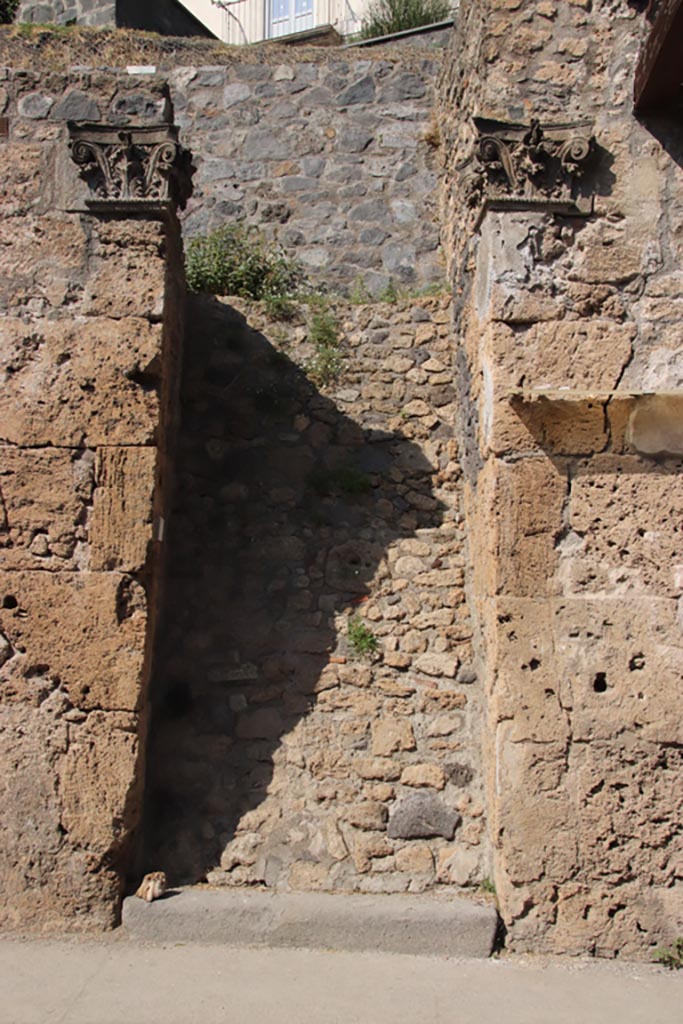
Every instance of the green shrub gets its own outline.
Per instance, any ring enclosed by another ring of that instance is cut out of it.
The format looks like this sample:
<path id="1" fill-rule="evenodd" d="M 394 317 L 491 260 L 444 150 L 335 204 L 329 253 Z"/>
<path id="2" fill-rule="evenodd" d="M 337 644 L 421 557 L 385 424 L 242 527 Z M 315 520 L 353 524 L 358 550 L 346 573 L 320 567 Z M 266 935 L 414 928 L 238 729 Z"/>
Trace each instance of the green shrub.
<path id="1" fill-rule="evenodd" d="M 374 654 L 378 648 L 378 640 L 369 628 L 364 624 L 360 618 L 355 616 L 348 621 L 348 642 L 352 653 L 358 658 Z"/>
<path id="2" fill-rule="evenodd" d="M 0 24 L 11 24 L 18 8 L 20 0 L 0 0 Z"/>
<path id="3" fill-rule="evenodd" d="M 288 295 L 267 293 L 264 298 L 265 311 L 272 320 L 287 321 L 291 321 L 295 319 L 298 311 L 296 305 Z"/>
<path id="4" fill-rule="evenodd" d="M 443 21 L 452 16 L 452 0 L 370 0 L 366 17 L 362 21 L 360 36 L 364 39 L 391 34 Z"/>
<path id="5" fill-rule="evenodd" d="M 316 348 L 339 348 L 339 324 L 333 313 L 329 308 L 322 306 L 314 311 L 308 325 L 308 338 Z"/>
<path id="6" fill-rule="evenodd" d="M 325 304 L 317 303 L 308 323 L 308 338 L 314 348 L 314 354 L 307 362 L 306 371 L 310 378 L 319 386 L 329 384 L 338 378 L 343 366 L 343 357 L 340 351 L 340 326 L 332 311 Z"/>
<path id="7" fill-rule="evenodd" d="M 277 297 L 291 296 L 303 282 L 304 275 L 297 261 L 288 256 L 278 243 L 268 240 L 259 230 L 238 225 L 226 225 L 206 236 L 194 239 L 187 246 L 185 262 L 188 287 L 192 292 L 240 296 L 244 298 L 273 300 Z"/>

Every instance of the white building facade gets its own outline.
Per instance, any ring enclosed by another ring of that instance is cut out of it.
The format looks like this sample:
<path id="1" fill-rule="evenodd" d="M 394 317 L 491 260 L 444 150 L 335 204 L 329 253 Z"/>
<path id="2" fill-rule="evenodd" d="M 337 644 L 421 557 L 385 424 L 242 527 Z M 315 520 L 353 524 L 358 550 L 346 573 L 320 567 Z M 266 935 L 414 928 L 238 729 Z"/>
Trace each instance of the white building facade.
<path id="1" fill-rule="evenodd" d="M 214 34 L 227 43 L 239 45 L 274 39 L 326 25 L 332 25 L 341 36 L 352 35 L 360 30 L 361 20 L 367 8 L 367 0 L 225 0 L 221 8 L 209 0 L 182 0 L 184 6 L 210 29 Z"/>

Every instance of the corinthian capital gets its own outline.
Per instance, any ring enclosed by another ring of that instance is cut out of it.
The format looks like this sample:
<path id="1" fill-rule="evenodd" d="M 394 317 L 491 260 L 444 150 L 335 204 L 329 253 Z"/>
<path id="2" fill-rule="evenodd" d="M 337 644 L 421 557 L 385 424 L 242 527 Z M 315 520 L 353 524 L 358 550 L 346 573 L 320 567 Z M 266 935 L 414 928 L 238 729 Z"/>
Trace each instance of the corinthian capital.
<path id="1" fill-rule="evenodd" d="M 542 124 L 533 118 L 528 126 L 480 118 L 474 118 L 477 135 L 474 154 L 475 158 L 470 190 L 471 202 L 493 208 L 531 209 L 538 208 L 574 213 L 588 213 L 592 206 L 590 191 L 586 186 L 584 175 L 597 148 L 588 123 Z"/>
<path id="2" fill-rule="evenodd" d="M 69 127 L 71 156 L 91 191 L 88 207 L 98 212 L 143 212 L 184 206 L 192 191 L 191 179 L 193 171 L 191 153 L 179 144 L 177 128 L 169 125 L 120 128 L 70 122 Z"/>

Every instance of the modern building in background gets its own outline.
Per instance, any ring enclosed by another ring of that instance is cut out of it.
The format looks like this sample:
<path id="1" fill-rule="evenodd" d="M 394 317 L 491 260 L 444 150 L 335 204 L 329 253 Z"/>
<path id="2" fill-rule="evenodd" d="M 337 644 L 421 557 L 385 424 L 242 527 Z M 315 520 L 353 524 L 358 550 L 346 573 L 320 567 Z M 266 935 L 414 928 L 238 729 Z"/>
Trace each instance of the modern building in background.
<path id="1" fill-rule="evenodd" d="M 340 36 L 349 36 L 359 31 L 368 0 L 228 0 L 220 6 L 206 0 L 147 0 L 142 4 L 137 0 L 22 0 L 15 21 L 42 24 L 78 24 L 96 27 L 119 27 L 154 31 L 164 34 L 214 36 L 227 43 L 237 45 L 284 37 L 326 26 L 332 26 Z"/>
<path id="2" fill-rule="evenodd" d="M 342 36 L 352 35 L 360 30 L 361 20 L 367 10 L 367 0 L 226 0 L 220 7 L 207 0 L 185 0 L 185 7 L 223 41 L 232 44 L 242 44 L 277 38 L 311 30 L 324 26 L 331 26 Z"/>

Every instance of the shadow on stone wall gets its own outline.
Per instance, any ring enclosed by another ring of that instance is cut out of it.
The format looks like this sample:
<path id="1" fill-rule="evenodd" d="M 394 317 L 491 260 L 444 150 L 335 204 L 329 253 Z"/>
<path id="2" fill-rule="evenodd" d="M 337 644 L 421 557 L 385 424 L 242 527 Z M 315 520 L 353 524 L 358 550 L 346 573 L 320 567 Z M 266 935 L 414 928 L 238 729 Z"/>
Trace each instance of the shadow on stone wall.
<path id="1" fill-rule="evenodd" d="M 431 495 L 431 468 L 419 447 L 396 433 L 355 423 L 314 387 L 302 370 L 229 306 L 211 298 L 193 299 L 188 317 L 175 507 L 167 536 L 168 575 L 156 663 L 149 753 L 144 870 L 165 870 L 173 884 L 198 882 L 216 865 L 245 813 L 259 809 L 273 776 L 273 757 L 288 733 L 311 711 L 327 682 L 330 661 L 352 675 L 364 667 L 351 657 L 338 625 L 364 602 L 371 586 L 388 573 L 384 557 L 391 542 L 442 522 L 443 505 Z M 296 771 L 321 779 L 335 775 L 334 752 L 313 745 Z M 356 751 L 368 747 L 370 721 L 349 728 L 348 741 Z M 282 865 L 272 858 L 262 874 L 266 884 L 278 884 Z M 288 806 L 297 806 L 297 793 L 287 793 Z"/>

